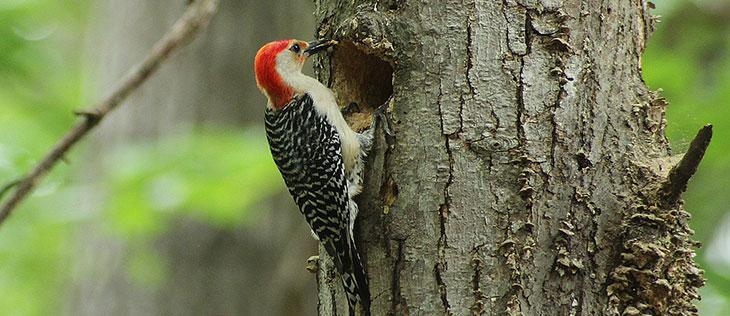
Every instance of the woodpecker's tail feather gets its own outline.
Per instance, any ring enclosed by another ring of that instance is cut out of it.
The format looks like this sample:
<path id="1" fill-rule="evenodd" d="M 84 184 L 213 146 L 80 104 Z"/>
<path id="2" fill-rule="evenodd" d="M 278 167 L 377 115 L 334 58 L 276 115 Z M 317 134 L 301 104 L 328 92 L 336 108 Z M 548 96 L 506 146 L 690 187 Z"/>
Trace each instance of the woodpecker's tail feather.
<path id="1" fill-rule="evenodd" d="M 358 251 L 352 239 L 350 241 L 350 264 L 345 266 L 343 271 L 341 271 L 341 277 L 348 301 L 350 316 L 355 316 L 355 310 L 358 303 L 360 304 L 363 316 L 370 316 L 370 297 L 369 286 L 367 276 Z"/>
<path id="2" fill-rule="evenodd" d="M 346 235 L 343 239 L 333 240 L 323 243 L 325 250 L 332 258 L 336 268 L 341 277 L 348 304 L 350 316 L 356 316 L 355 311 L 358 304 L 362 307 L 362 316 L 370 316 L 370 294 L 367 276 L 360 256 L 351 235 Z M 335 243 L 345 243 L 335 247 Z M 337 252 L 340 248 L 343 252 Z"/>

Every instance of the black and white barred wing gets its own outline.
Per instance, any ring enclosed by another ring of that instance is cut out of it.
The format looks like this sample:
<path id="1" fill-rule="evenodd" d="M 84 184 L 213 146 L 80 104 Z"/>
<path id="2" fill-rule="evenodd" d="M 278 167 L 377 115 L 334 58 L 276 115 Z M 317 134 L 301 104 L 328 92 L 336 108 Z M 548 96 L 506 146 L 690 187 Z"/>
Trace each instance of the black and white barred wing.
<path id="1" fill-rule="evenodd" d="M 310 226 L 332 258 L 341 276 L 349 304 L 349 315 L 354 315 L 354 309 L 358 302 L 363 306 L 364 315 L 369 315 L 370 296 L 367 277 L 351 233 L 350 207 L 357 207 L 350 199 L 341 151 L 340 139 L 336 129 L 324 116 L 318 114 L 309 95 L 305 95 L 292 101 L 283 108 L 275 111 L 267 109 L 265 116 L 267 136 L 272 154 L 290 192 Z"/>
<path id="2" fill-rule="evenodd" d="M 338 133 L 325 117 L 317 113 L 309 96 L 305 95 L 293 100 L 283 108 L 275 111 L 267 109 L 265 116 L 267 136 L 272 154 L 290 192 L 314 232 L 320 239 L 330 255 L 334 257 L 338 269 L 342 269 L 341 254 L 337 255 L 335 249 L 347 249 L 349 219 L 347 187 L 341 151 L 340 139 Z"/>

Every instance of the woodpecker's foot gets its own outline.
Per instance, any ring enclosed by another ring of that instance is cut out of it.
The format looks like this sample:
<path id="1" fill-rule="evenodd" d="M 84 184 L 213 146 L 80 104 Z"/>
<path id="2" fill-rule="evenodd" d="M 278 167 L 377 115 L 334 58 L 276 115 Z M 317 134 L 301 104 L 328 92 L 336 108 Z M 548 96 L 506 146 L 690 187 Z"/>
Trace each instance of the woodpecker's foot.
<path id="1" fill-rule="evenodd" d="M 341 109 L 341 112 L 343 116 L 347 116 L 353 113 L 357 113 L 362 111 L 361 110 L 360 105 L 355 102 L 350 102 L 349 104 Z"/>
<path id="2" fill-rule="evenodd" d="M 315 255 L 316 256 L 312 256 L 307 259 L 307 264 L 305 267 L 308 272 L 313 273 L 317 273 L 317 271 L 319 267 L 319 256 Z"/>
<path id="3" fill-rule="evenodd" d="M 394 137 L 396 135 L 392 131 L 391 127 L 392 125 L 390 118 L 388 114 L 388 110 L 389 104 L 392 99 L 392 95 L 386 102 L 375 109 L 374 114 L 376 120 L 380 120 L 382 122 L 384 131 L 386 135 L 390 137 Z"/>

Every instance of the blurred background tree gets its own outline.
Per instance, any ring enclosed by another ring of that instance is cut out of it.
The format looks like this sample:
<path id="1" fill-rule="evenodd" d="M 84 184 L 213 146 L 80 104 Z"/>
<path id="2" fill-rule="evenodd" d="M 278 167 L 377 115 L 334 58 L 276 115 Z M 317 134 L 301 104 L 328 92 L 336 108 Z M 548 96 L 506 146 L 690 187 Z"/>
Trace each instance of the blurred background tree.
<path id="1" fill-rule="evenodd" d="M 281 37 L 311 38 L 313 19 L 299 13 L 312 10 L 312 3 L 283 1 L 221 1 L 219 13 L 202 35 L 167 64 L 102 125 L 81 147 L 66 158 L 70 163 L 60 167 L 17 213 L 0 243 L 0 292 L 0 314 L 39 315 L 59 314 L 84 315 L 268 315 L 315 314 L 315 279 L 303 269 L 308 256 L 316 253 L 316 245 L 290 199 L 283 192 L 283 183 L 271 160 L 260 123 L 265 100 L 257 90 L 251 73 L 253 57 L 262 42 Z M 12 179 L 28 168 L 74 120 L 70 110 L 100 98 L 162 36 L 186 8 L 185 0 L 143 1 L 75 1 L 61 5 L 55 1 L 4 1 L 1 6 L 3 39 L 3 89 L 3 121 L 0 156 L 1 178 Z"/>
<path id="2" fill-rule="evenodd" d="M 253 56 L 261 43 L 282 37 L 312 38 L 315 26 L 311 15 L 312 3 L 307 0 L 244 1 L 222 0 L 219 12 L 208 29 L 178 55 L 104 123 L 100 129 L 51 174 L 0 230 L 0 312 L 4 315 L 97 314 L 240 314 L 263 315 L 315 314 L 316 280 L 303 269 L 305 259 L 316 252 L 316 245 L 289 198 L 271 160 L 262 131 L 261 116 L 265 100 L 256 89 L 251 71 Z M 184 0 L 66 0 L 1 0 L 0 5 L 0 183 L 17 177 L 27 170 L 74 121 L 72 110 L 98 99 L 161 36 L 185 8 Z M 724 315 L 730 306 L 730 217 L 726 205 L 730 204 L 730 72 L 730 4 L 725 0 L 668 0 L 657 3 L 656 13 L 662 16 L 644 56 L 644 77 L 650 87 L 663 89 L 668 102 L 668 132 L 675 154 L 683 154 L 697 129 L 708 121 L 715 125 L 715 138 L 685 197 L 687 208 L 693 215 L 691 224 L 705 247 L 699 250 L 699 260 L 708 279 L 700 306 L 702 315 Z"/>

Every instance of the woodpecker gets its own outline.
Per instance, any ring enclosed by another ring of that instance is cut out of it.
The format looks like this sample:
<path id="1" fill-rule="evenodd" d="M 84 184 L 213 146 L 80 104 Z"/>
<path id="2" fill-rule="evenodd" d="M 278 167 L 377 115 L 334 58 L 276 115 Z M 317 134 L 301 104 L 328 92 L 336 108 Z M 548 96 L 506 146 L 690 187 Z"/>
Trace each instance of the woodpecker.
<path id="1" fill-rule="evenodd" d="M 369 315 L 370 295 L 367 276 L 354 241 L 353 229 L 359 206 L 352 200 L 361 190 L 364 159 L 372 144 L 373 127 L 359 134 L 350 128 L 342 115 L 331 90 L 314 78 L 305 75 L 301 72 L 303 64 L 309 56 L 336 45 L 337 41 L 327 40 L 310 42 L 288 39 L 266 43 L 256 54 L 254 65 L 257 85 L 268 100 L 265 112 L 265 126 L 268 141 L 272 155 L 289 191 L 311 228 L 313 233 L 333 259 L 341 278 L 348 301 L 349 315 L 355 315 L 355 308 L 359 302 L 364 315 Z"/>

